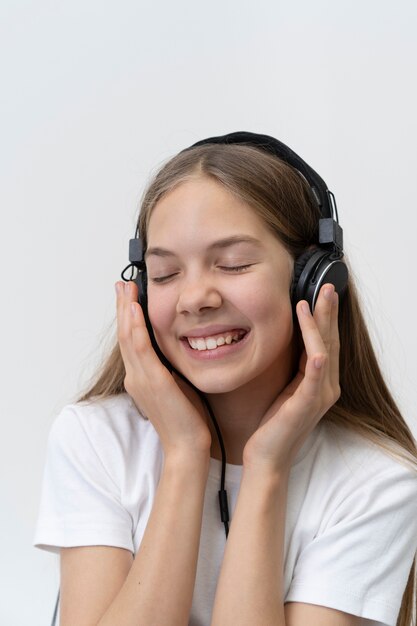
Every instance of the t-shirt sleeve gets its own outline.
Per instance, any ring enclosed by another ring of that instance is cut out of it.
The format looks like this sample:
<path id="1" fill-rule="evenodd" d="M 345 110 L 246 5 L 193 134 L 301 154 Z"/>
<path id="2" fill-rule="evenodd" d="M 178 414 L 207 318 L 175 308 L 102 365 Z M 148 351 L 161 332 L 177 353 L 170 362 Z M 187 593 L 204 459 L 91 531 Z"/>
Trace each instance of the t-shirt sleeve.
<path id="1" fill-rule="evenodd" d="M 395 626 L 405 588 L 417 547 L 417 475 L 398 463 L 396 469 L 390 469 L 366 480 L 336 506 L 323 532 L 317 535 L 301 552 L 295 565 L 293 578 L 284 602 L 293 601 L 325 606 L 368 619 L 373 626 Z"/>
<path id="2" fill-rule="evenodd" d="M 132 534 L 132 517 L 121 502 L 120 489 L 107 469 L 94 444 L 90 439 L 82 419 L 78 415 L 74 405 L 67 405 L 53 422 L 48 437 L 46 459 L 43 475 L 40 505 L 33 545 L 38 548 L 59 554 L 59 547 L 102 545 L 126 548 L 134 553 Z"/>

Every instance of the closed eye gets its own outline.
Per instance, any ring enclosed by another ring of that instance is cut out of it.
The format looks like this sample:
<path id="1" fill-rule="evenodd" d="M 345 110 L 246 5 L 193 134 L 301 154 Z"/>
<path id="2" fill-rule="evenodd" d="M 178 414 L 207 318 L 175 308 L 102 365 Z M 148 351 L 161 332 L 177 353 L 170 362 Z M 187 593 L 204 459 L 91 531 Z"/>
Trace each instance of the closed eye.
<path id="1" fill-rule="evenodd" d="M 246 265 L 238 266 L 230 266 L 232 267 L 224 266 L 219 268 L 223 269 L 227 271 L 236 272 L 242 271 L 245 269 L 246 269 L 252 265 L 250 264 Z"/>
<path id="2" fill-rule="evenodd" d="M 155 277 L 150 279 L 151 282 L 156 283 L 161 283 L 166 281 L 173 276 L 175 276 L 175 273 L 170 275 L 162 277 Z"/>
<path id="3" fill-rule="evenodd" d="M 219 266 L 219 268 L 228 272 L 237 273 L 243 271 L 248 268 L 253 264 L 246 264 L 248 265 L 236 266 Z M 165 282 L 172 277 L 176 275 L 176 273 L 174 273 L 169 275 L 161 277 L 156 277 L 149 279 L 154 283 L 161 283 Z"/>

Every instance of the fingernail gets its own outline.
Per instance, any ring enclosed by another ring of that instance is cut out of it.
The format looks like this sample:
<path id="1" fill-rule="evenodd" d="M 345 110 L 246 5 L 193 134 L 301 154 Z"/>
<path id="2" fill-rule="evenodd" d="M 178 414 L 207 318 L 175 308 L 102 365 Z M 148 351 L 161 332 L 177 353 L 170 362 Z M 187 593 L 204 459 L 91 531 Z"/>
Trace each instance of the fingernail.
<path id="1" fill-rule="evenodd" d="M 335 291 L 333 294 L 332 300 L 332 304 L 335 305 L 337 304 L 338 300 L 338 293 Z"/>
<path id="2" fill-rule="evenodd" d="M 314 364 L 315 368 L 320 369 L 322 367 L 323 363 L 323 358 L 321 357 L 316 357 L 314 360 Z"/>
<path id="3" fill-rule="evenodd" d="M 310 311 L 309 308 L 308 304 L 305 302 L 304 301 L 301 305 L 301 308 L 304 314 L 309 314 Z"/>
<path id="4" fill-rule="evenodd" d="M 120 283 L 116 283 L 115 286 L 116 293 L 118 296 L 121 292 L 121 285 Z"/>
<path id="5" fill-rule="evenodd" d="M 329 286 L 324 289 L 324 296 L 326 299 L 331 301 L 333 297 L 334 289 L 334 287 L 333 286 Z"/>

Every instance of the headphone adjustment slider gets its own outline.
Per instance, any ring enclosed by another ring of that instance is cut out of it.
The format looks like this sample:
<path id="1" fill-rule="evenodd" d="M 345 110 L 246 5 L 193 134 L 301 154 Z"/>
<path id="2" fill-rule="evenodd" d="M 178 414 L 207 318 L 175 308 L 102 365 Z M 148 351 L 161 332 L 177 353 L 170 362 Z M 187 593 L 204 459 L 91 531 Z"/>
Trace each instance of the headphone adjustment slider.
<path id="1" fill-rule="evenodd" d="M 134 238 L 129 240 L 129 261 L 134 264 L 137 265 L 144 262 L 143 253 L 142 241 L 138 238 Z"/>
<path id="2" fill-rule="evenodd" d="M 321 218 L 319 221 L 319 244 L 332 244 L 335 249 L 339 252 L 343 252 L 343 230 L 339 224 L 332 218 Z"/>

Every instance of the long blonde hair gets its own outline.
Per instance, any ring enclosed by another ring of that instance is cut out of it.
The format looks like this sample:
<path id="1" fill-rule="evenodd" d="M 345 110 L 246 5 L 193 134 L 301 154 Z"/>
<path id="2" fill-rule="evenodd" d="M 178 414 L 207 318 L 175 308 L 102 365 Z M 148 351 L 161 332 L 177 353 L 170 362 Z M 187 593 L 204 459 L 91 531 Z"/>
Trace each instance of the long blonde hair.
<path id="1" fill-rule="evenodd" d="M 149 184 L 143 195 L 138 222 L 139 234 L 146 246 L 149 221 L 154 207 L 163 196 L 185 181 L 199 177 L 208 177 L 224 186 L 228 191 L 249 205 L 286 247 L 295 260 L 308 247 L 317 243 L 319 212 L 317 206 L 312 202 L 308 185 L 295 170 L 276 157 L 250 145 L 222 145 L 208 144 L 181 152 L 163 165 Z M 417 472 L 417 448 L 415 439 L 388 389 L 378 364 L 361 310 L 357 292 L 350 273 L 347 288 L 340 302 L 339 322 L 340 338 L 340 398 L 322 419 L 356 432 L 381 447 L 389 454 Z M 124 393 L 125 368 L 116 338 L 107 356 L 83 393 L 77 398 L 78 402 Z M 414 559 L 402 601 L 397 626 L 411 626 L 413 614 L 417 607 L 416 594 L 416 559 Z"/>

